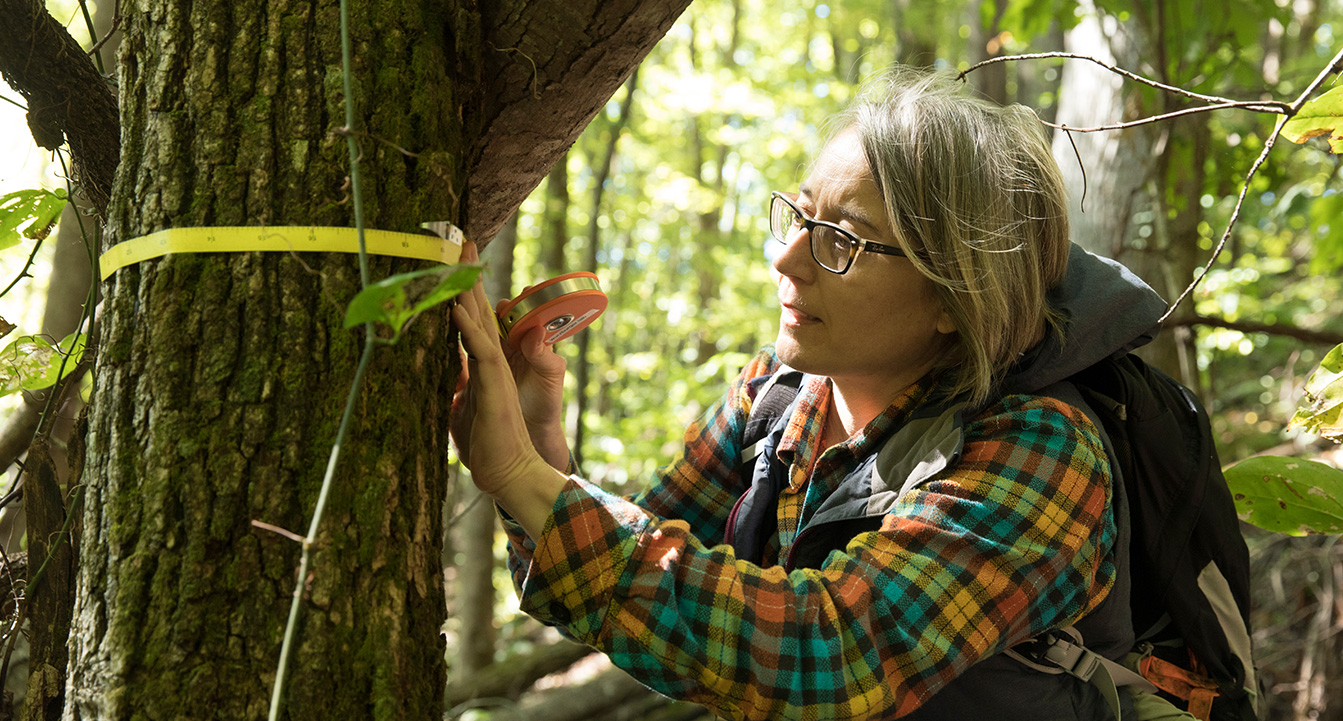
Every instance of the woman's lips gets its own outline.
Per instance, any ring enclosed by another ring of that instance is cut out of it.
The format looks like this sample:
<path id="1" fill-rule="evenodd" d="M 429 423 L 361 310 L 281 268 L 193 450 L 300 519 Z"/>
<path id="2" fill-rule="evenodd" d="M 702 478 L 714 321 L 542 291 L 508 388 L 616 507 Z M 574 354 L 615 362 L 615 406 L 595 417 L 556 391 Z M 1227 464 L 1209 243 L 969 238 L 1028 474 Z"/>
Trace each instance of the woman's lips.
<path id="1" fill-rule="evenodd" d="M 805 312 L 796 306 L 788 303 L 782 303 L 782 318 L 784 322 L 790 325 L 801 325 L 811 323 L 819 322 L 820 319 Z"/>

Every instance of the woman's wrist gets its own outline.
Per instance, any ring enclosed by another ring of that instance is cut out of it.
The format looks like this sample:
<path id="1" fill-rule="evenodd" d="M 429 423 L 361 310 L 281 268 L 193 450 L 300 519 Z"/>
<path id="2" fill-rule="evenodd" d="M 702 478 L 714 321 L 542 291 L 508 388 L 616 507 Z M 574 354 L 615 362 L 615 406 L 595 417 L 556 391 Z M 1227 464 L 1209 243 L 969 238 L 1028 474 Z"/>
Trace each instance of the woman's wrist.
<path id="1" fill-rule="evenodd" d="M 563 428 L 557 424 L 547 429 L 538 429 L 528 428 L 528 432 L 533 445 L 537 452 L 546 463 L 556 470 L 567 474 L 571 471 L 570 466 L 571 454 Z"/>
<path id="2" fill-rule="evenodd" d="M 554 468 L 541 457 L 537 456 L 512 481 L 492 494 L 493 498 L 524 530 L 534 541 L 538 541 L 555 504 L 568 479 L 566 474 Z"/>

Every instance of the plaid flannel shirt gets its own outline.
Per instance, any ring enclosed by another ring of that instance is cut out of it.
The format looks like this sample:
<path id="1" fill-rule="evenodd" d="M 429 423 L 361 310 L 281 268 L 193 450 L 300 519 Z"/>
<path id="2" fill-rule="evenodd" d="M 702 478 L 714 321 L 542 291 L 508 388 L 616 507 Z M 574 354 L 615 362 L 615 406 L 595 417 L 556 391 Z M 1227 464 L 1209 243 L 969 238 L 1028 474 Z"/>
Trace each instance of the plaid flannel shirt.
<path id="1" fill-rule="evenodd" d="M 968 422 L 960 462 L 889 510 L 879 531 L 859 535 L 817 569 L 764 568 L 736 559 L 731 546 L 721 545 L 730 511 L 750 480 L 738 472 L 743 428 L 756 392 L 780 364 L 769 347 L 754 358 L 719 402 L 686 431 L 684 450 L 645 493 L 629 501 L 572 477 L 555 504 L 538 544 L 531 542 L 516 524 L 506 521 L 513 575 L 525 612 L 606 653 L 613 662 L 656 691 L 705 705 L 723 717 L 735 719 L 885 719 L 910 712 L 978 660 L 1049 629 L 1070 625 L 1096 606 L 1114 583 L 1109 466 L 1095 428 L 1079 410 L 1053 399 L 1010 395 Z M 808 511 L 927 398 L 931 381 L 917 383 L 852 439 L 828 449 L 818 448 L 829 400 L 829 382 L 822 379 L 804 386 L 779 452 L 790 465 L 792 485 L 779 500 L 779 532 L 766 557 L 785 558 Z"/>

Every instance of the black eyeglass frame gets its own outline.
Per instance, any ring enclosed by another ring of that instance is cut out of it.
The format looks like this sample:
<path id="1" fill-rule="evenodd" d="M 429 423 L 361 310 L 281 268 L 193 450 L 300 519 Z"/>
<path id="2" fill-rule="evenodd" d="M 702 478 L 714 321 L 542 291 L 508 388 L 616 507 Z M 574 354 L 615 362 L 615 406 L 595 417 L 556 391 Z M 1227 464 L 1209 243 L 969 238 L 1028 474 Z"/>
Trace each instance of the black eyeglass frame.
<path id="1" fill-rule="evenodd" d="M 859 252 L 866 251 L 899 257 L 908 257 L 901 248 L 882 244 L 862 238 L 834 223 L 814 219 L 808 216 L 790 199 L 780 191 L 773 191 L 769 216 L 771 235 L 775 240 L 786 245 L 789 233 L 794 226 L 790 224 L 787 228 L 775 228 L 776 215 L 773 203 L 781 201 L 800 219 L 802 226 L 809 234 L 809 247 L 814 261 L 822 268 L 836 274 L 843 275 L 850 269 Z M 848 241 L 849 253 L 844 265 L 839 269 L 831 268 L 821 261 L 817 254 L 815 245 L 817 236 L 814 230 L 818 227 L 822 227 L 839 233 L 840 237 Z"/>

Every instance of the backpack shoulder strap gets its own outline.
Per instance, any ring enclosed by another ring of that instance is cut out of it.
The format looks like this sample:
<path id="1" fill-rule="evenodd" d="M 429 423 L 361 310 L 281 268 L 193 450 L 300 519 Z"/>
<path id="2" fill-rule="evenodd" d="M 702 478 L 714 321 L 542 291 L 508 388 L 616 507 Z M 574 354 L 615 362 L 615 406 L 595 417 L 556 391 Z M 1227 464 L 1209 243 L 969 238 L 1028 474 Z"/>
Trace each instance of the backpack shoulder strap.
<path id="1" fill-rule="evenodd" d="M 761 451 L 761 446 L 774 425 L 785 413 L 799 392 L 803 373 L 785 365 L 780 367 L 767 381 L 757 393 L 747 420 L 743 435 L 742 452 L 739 462 L 748 463 L 754 460 Z"/>

